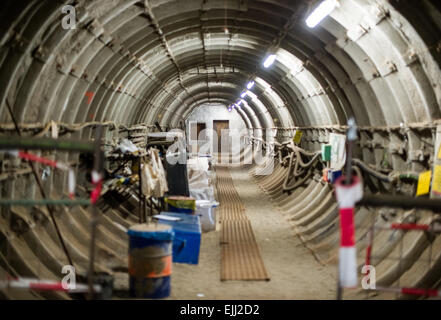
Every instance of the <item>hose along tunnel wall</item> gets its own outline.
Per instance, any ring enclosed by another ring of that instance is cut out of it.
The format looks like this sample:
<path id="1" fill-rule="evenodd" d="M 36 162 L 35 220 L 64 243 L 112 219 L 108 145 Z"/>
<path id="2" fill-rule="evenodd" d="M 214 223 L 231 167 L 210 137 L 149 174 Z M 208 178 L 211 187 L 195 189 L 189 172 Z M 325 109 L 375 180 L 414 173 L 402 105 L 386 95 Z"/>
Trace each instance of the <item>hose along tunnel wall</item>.
<path id="1" fill-rule="evenodd" d="M 23 136 L 60 137 L 72 139 L 94 139 L 99 124 L 103 125 L 104 148 L 117 145 L 121 138 L 129 137 L 133 139 L 155 129 L 156 120 L 165 129 L 180 128 L 195 108 L 202 105 L 221 104 L 226 108 L 241 100 L 241 106 L 230 111 L 240 115 L 252 137 L 267 140 L 270 135 L 279 143 L 292 139 L 295 130 L 303 130 L 300 146 L 277 145 L 274 171 L 268 175 L 255 175 L 256 181 L 286 215 L 297 234 L 320 262 L 331 265 L 336 262 L 339 239 L 338 210 L 331 185 L 321 179 L 324 164 L 316 154 L 332 133 L 345 133 L 348 119 L 354 117 L 359 129 L 353 164 L 364 183 L 366 193 L 415 195 L 417 174 L 432 169 L 437 124 L 440 118 L 441 88 L 441 8 L 437 1 L 340 0 L 337 8 L 313 30 L 306 26 L 305 20 L 318 1 L 166 0 L 79 0 L 75 1 L 5 0 L 0 11 L 0 118 L 1 140 L 17 135 L 10 113 L 10 108 Z M 2 211 L 0 227 L 1 245 L 0 271 L 36 278 L 56 278 L 67 261 L 46 207 L 15 207 Z M 441 249 L 440 237 L 433 233 L 380 230 L 374 237 L 372 264 L 377 268 L 377 285 L 439 288 Z M 124 207 L 112 207 L 103 202 L 99 209 L 105 213 L 99 227 L 97 269 L 111 274 L 126 266 L 127 236 L 115 223 L 126 228 L 137 219 L 130 214 L 130 206 L 136 207 L 138 199 L 128 196 Z M 87 271 L 90 209 L 60 207 L 55 213 L 59 228 L 80 275 Z M 363 265 L 369 230 L 373 222 L 379 228 L 393 222 L 430 224 L 435 216 L 426 211 L 359 207 L 355 216 L 359 268 Z M 1 199 L 42 198 L 29 165 L 1 153 Z M 42 151 L 40 155 L 71 164 L 75 169 L 79 185 L 86 185 L 87 161 L 75 153 Z M 68 173 L 53 170 L 42 179 L 45 192 L 55 198 L 68 194 Z M 66 293 L 30 293 L 35 298 L 67 298 Z M 75 11 L 74 28 L 62 28 L 68 12 Z M 261 65 L 269 53 L 277 55 L 274 64 L 267 69 Z M 89 190 L 80 186 L 76 192 L 86 197 Z M 245 90 L 249 80 L 256 81 L 253 89 Z M 250 174 L 256 174 L 256 168 L 250 167 Z"/>

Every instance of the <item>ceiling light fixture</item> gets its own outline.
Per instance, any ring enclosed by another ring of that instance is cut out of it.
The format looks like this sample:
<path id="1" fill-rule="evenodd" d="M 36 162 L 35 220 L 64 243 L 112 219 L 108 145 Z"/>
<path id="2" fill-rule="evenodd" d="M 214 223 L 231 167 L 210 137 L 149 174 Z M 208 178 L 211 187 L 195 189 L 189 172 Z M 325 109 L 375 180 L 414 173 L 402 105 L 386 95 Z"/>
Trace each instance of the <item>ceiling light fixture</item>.
<path id="1" fill-rule="evenodd" d="M 335 9 L 339 4 L 337 0 L 325 0 L 310 14 L 306 20 L 306 23 L 309 28 L 313 28 L 316 26 Z"/>
<path id="2" fill-rule="evenodd" d="M 276 59 L 276 55 L 274 54 L 272 54 L 268 56 L 265 60 L 263 64 L 263 65 L 265 68 L 269 68 L 274 62 Z"/>
<path id="3" fill-rule="evenodd" d="M 250 81 L 249 83 L 248 81 L 247 88 L 248 89 L 250 89 L 248 90 L 252 89 L 255 83 L 254 81 Z"/>
<path id="4" fill-rule="evenodd" d="M 241 98 L 245 98 L 247 94 L 247 91 L 243 91 L 245 92 L 242 92 L 240 96 Z"/>

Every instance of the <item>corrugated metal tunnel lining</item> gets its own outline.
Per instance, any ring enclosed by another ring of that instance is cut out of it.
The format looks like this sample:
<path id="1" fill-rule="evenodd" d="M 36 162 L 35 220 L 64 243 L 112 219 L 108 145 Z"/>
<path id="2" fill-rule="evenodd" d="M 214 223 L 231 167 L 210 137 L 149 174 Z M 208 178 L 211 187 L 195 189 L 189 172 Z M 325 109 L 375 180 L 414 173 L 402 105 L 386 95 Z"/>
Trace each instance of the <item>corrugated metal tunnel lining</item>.
<path id="1" fill-rule="evenodd" d="M 2 101 L 8 93 L 22 122 L 46 122 L 51 119 L 66 122 L 101 121 L 110 120 L 121 123 L 149 123 L 160 118 L 162 124 L 176 125 L 192 108 L 204 101 L 217 101 L 228 103 L 237 97 L 249 78 L 257 77 L 256 98 L 249 103 L 263 127 L 272 125 L 275 117 L 285 126 L 322 125 L 344 123 L 348 116 L 354 115 L 359 125 L 397 125 L 401 122 L 409 123 L 431 121 L 439 117 L 439 41 L 435 5 L 428 2 L 345 1 L 316 29 L 308 29 L 303 21 L 311 7 L 307 1 L 297 1 L 295 5 L 274 1 L 212 1 L 147 1 L 77 2 L 77 25 L 75 30 L 64 30 L 60 24 L 62 3 L 25 1 L 21 4 L 7 1 L 3 8 L 2 65 L 4 74 L 9 75 L 2 84 Z M 279 58 L 272 70 L 263 70 L 260 66 L 267 53 L 280 51 Z M 88 111 L 82 109 L 86 91 L 97 92 Z M 427 16 L 404 18 L 413 12 L 427 12 Z M 47 107 L 37 112 L 42 102 Z"/>
<path id="2" fill-rule="evenodd" d="M 441 116 L 441 10 L 438 1 L 339 0 L 340 5 L 314 29 L 307 28 L 305 20 L 319 1 L 183 0 L 174 1 L 94 0 L 63 1 L 35 0 L 5 0 L 0 11 L 0 119 L 2 136 L 15 135 L 7 107 L 8 102 L 25 135 L 49 135 L 51 121 L 58 122 L 63 137 L 92 139 L 96 130 L 86 122 L 105 123 L 104 136 L 110 142 L 123 136 L 117 128 L 146 124 L 145 130 L 152 131 L 157 120 L 163 128 L 178 128 L 200 105 L 221 104 L 226 108 L 238 100 L 251 79 L 256 83 L 242 100 L 242 107 L 235 109 L 252 135 L 265 138 L 265 132 L 273 132 L 279 142 L 291 138 L 295 129 L 301 128 L 304 133 L 301 147 L 310 151 L 317 151 L 333 132 L 343 132 L 349 118 L 354 117 L 360 128 L 360 139 L 355 149 L 356 156 L 376 170 L 419 173 L 431 169 L 434 161 L 435 129 Z M 311 176 L 305 191 L 300 188 L 288 197 L 280 188 L 287 168 L 279 166 L 261 185 L 296 222 L 296 226 L 309 247 L 329 248 L 321 242 L 321 230 L 332 227 L 336 212 L 323 205 L 322 200 L 337 208 L 330 191 Z M 1 198 L 39 197 L 38 188 L 29 173 L 11 179 L 8 174 L 1 176 Z M 43 182 L 50 195 L 65 191 L 67 175 L 56 173 Z M 312 213 L 291 206 L 309 191 L 316 196 Z M 63 29 L 62 20 L 67 16 L 61 9 L 70 4 L 76 11 L 76 29 Z M 371 191 L 392 192 L 391 184 L 372 179 L 368 187 Z M 419 257 L 426 246 L 418 239 L 412 242 L 415 256 Z M 262 63 L 269 54 L 276 54 L 276 60 L 270 68 L 263 68 Z M 58 154 L 57 159 L 76 163 L 81 160 L 74 155 Z M 403 184 L 398 191 L 409 196 L 414 192 L 412 185 Z M 76 209 L 81 222 L 90 218 L 89 213 Z M 389 270 L 384 283 L 392 283 L 395 278 Z M 338 233 L 334 231 L 331 247 L 335 245 Z M 23 211 L 20 216 L 29 219 L 29 212 Z M 54 258 L 54 269 L 59 267 Z M 394 268 L 386 265 L 385 271 Z"/>

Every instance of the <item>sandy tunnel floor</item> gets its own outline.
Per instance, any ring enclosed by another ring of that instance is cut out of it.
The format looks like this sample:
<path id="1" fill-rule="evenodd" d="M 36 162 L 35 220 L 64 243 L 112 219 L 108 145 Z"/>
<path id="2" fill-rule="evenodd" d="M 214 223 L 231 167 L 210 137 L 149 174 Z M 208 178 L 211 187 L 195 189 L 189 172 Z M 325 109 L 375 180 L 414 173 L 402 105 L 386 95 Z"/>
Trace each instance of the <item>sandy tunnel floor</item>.
<path id="1" fill-rule="evenodd" d="M 216 231 L 202 234 L 199 265 L 173 264 L 172 285 L 172 292 L 171 299 L 335 299 L 336 279 L 336 271 L 334 267 L 325 267 L 320 265 L 294 234 L 284 217 L 274 206 L 267 195 L 262 192 L 244 168 L 231 168 L 231 174 L 236 188 L 246 208 L 246 213 L 251 223 L 266 268 L 271 278 L 271 281 L 220 281 L 220 246 L 219 242 L 220 232 L 219 225 Z"/>

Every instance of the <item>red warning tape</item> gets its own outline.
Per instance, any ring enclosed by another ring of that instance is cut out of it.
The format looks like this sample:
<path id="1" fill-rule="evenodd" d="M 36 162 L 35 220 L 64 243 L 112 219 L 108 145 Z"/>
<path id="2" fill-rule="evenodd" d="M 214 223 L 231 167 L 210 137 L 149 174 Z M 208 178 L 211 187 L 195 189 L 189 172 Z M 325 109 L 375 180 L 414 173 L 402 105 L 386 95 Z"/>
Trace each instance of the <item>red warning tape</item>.
<path id="1" fill-rule="evenodd" d="M 68 289 L 63 288 L 63 287 L 62 283 L 58 282 L 54 283 L 30 283 L 29 285 L 29 289 L 33 290 L 50 291 L 68 291 Z"/>
<path id="2" fill-rule="evenodd" d="M 370 264 L 371 255 L 372 251 L 372 246 L 370 243 L 367 248 L 366 253 L 365 265 L 369 266 Z"/>
<path id="3" fill-rule="evenodd" d="M 50 159 L 38 156 L 34 154 L 28 153 L 21 151 L 18 152 L 18 157 L 26 160 L 40 163 L 54 168 L 58 168 L 57 163 L 57 161 Z"/>
<path id="4" fill-rule="evenodd" d="M 391 229 L 410 230 L 429 230 L 430 228 L 430 226 L 425 224 L 411 224 L 413 223 L 406 224 L 392 223 L 390 226 Z"/>
<path id="5" fill-rule="evenodd" d="M 44 291 L 60 291 L 73 293 L 88 292 L 89 288 L 88 284 L 76 284 L 73 288 L 69 285 L 63 285 L 63 283 L 58 281 L 48 280 L 44 280 L 25 278 L 10 278 L 9 276 L 7 281 L 0 281 L 0 288 L 6 288 L 27 290 Z M 101 291 L 101 286 L 97 285 L 93 285 L 94 291 L 99 292 Z"/>
<path id="6" fill-rule="evenodd" d="M 441 290 L 434 289 L 414 288 L 405 288 L 407 287 L 399 288 L 379 287 L 376 288 L 372 290 L 378 291 L 391 292 L 412 295 L 431 297 L 437 297 L 441 296 Z"/>
<path id="7" fill-rule="evenodd" d="M 62 162 L 47 158 L 39 156 L 38 155 L 22 151 L 21 150 L 10 153 L 22 159 L 29 161 L 40 163 L 47 166 L 61 170 L 68 171 L 68 187 L 69 197 L 73 200 L 75 193 L 75 185 L 76 183 L 75 174 L 72 168 L 68 165 Z"/>
<path id="8" fill-rule="evenodd" d="M 401 293 L 406 294 L 414 295 L 431 296 L 441 296 L 440 291 L 439 291 L 435 289 L 427 289 L 409 288 L 401 288 Z"/>

